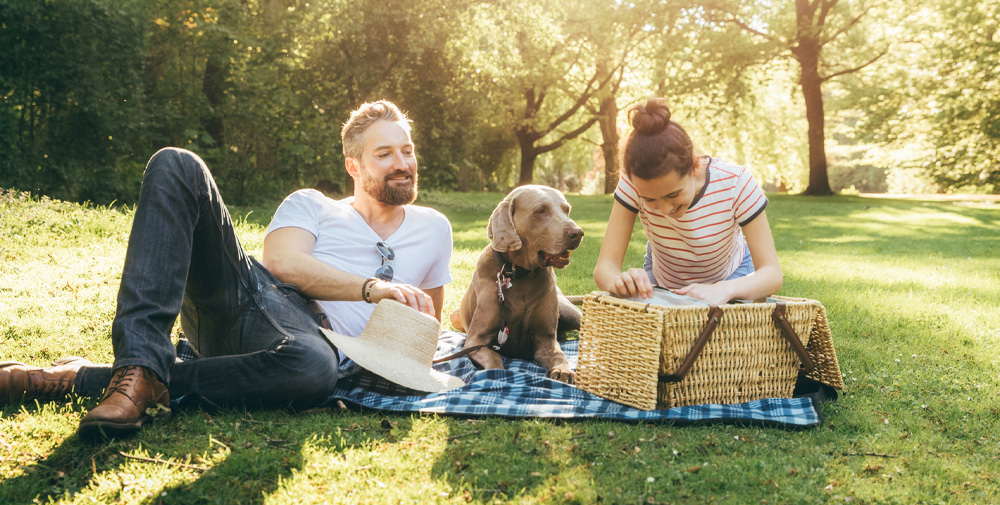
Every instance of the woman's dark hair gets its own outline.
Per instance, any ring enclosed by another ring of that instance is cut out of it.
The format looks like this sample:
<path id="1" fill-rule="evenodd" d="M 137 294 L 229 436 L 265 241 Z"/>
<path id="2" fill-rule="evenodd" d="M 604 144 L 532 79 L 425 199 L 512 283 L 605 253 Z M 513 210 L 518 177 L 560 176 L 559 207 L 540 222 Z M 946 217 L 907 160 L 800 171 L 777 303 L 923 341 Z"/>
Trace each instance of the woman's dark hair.
<path id="1" fill-rule="evenodd" d="M 646 180 L 654 179 L 675 171 L 681 176 L 685 176 L 691 171 L 694 159 L 692 141 L 684 129 L 678 123 L 670 121 L 671 113 L 663 98 L 651 98 L 644 104 L 636 104 L 629 109 L 628 116 L 633 129 L 626 142 L 623 158 L 625 172 L 631 177 L 636 177 Z"/>

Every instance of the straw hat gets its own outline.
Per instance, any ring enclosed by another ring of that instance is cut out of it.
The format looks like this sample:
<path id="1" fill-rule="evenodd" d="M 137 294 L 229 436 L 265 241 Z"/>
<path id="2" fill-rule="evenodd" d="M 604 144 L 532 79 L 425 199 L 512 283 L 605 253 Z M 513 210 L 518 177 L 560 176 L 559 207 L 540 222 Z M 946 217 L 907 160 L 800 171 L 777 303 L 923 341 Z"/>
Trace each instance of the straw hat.
<path id="1" fill-rule="evenodd" d="M 464 386 L 465 382 L 460 378 L 439 372 L 431 368 L 440 332 L 440 323 L 434 318 L 393 300 L 383 299 L 376 306 L 366 326 L 358 337 L 350 337 L 321 328 L 325 337 L 342 352 L 364 368 L 394 383 L 425 392 L 441 392 Z"/>

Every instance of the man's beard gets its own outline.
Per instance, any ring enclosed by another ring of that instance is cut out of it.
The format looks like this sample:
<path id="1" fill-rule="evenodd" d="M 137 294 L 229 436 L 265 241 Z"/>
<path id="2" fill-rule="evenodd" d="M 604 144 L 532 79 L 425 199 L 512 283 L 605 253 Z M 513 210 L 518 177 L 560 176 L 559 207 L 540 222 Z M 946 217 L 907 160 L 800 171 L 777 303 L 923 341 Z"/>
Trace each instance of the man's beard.
<path id="1" fill-rule="evenodd" d="M 417 172 L 410 173 L 409 171 L 397 171 L 387 175 L 382 179 L 370 176 L 366 170 L 362 169 L 362 183 L 364 191 L 380 203 L 394 206 L 412 204 L 415 200 L 417 195 L 418 183 Z M 413 184 L 405 186 L 396 186 L 390 185 L 389 178 L 400 175 L 411 175 Z"/>

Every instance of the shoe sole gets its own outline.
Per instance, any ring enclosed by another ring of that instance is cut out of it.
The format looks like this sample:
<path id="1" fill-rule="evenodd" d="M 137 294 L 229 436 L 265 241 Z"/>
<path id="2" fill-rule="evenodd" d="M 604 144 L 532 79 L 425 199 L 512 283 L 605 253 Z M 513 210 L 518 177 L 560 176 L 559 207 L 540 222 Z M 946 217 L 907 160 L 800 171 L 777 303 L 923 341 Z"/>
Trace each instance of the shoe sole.
<path id="1" fill-rule="evenodd" d="M 145 419 L 135 423 L 92 422 L 85 424 L 81 423 L 78 429 L 78 433 L 81 438 L 92 440 L 105 440 L 120 437 L 125 437 L 133 435 L 139 431 L 145 423 Z"/>
<path id="2" fill-rule="evenodd" d="M 155 418 L 148 416 L 144 416 L 134 423 L 119 423 L 104 421 L 81 422 L 77 433 L 82 438 L 94 441 L 105 440 L 122 437 L 129 437 L 139 432 L 143 426 L 151 422 L 165 421 L 170 418 L 170 414 L 164 414 Z"/>

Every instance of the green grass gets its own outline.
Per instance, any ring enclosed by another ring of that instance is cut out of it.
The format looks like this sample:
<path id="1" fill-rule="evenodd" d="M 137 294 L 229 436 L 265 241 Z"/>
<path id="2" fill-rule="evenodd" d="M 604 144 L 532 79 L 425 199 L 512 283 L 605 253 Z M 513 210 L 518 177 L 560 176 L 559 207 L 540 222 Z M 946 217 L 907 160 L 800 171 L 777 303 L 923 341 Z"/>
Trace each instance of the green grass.
<path id="1" fill-rule="evenodd" d="M 690 427 L 586 421 L 515 420 L 391 414 L 324 408 L 305 412 L 265 411 L 183 412 L 129 440 L 91 446 L 74 436 L 77 423 L 95 400 L 8 406 L 0 414 L 0 504 L 59 503 L 540 503 L 988 503 L 1000 501 L 1000 365 L 1000 207 L 936 202 L 773 196 L 768 210 L 785 276 L 782 294 L 820 299 L 827 308 L 847 388 L 838 402 L 822 405 L 823 426 L 805 431 L 739 426 Z M 111 360 L 110 326 L 131 216 L 129 209 L 96 208 L 0 193 L 0 357 L 41 365 L 66 354 L 80 354 L 101 362 Z M 421 201 L 448 214 L 454 230 L 453 284 L 447 287 L 445 314 L 457 307 L 485 239 L 485 225 L 499 194 L 424 194 Z M 564 292 L 579 295 L 593 290 L 591 275 L 611 201 L 608 197 L 571 196 L 573 214 L 587 234 L 571 265 L 558 274 Z M 264 227 L 275 207 L 233 210 L 244 246 L 259 254 Z M 643 244 L 638 231 L 627 262 L 640 265 Z"/>

